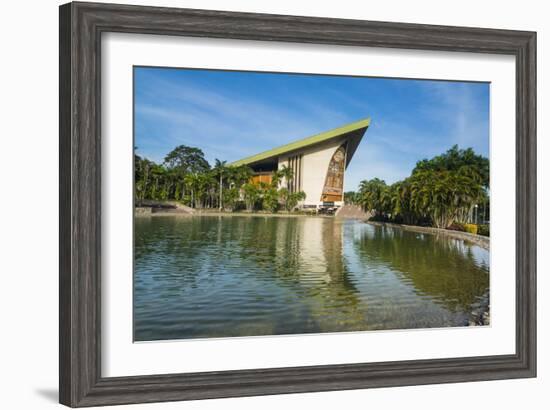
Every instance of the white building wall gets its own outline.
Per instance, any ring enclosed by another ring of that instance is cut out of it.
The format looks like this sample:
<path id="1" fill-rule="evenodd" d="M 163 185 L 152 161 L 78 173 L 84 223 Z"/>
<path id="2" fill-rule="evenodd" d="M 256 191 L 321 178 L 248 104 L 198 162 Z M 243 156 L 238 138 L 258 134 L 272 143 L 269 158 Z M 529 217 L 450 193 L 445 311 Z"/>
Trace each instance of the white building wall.
<path id="1" fill-rule="evenodd" d="M 291 156 L 302 154 L 302 185 L 301 190 L 306 193 L 306 200 L 299 205 L 322 205 L 321 196 L 329 164 L 332 157 L 338 147 L 344 142 L 344 138 L 330 140 L 324 144 L 292 153 Z M 281 169 L 283 165 L 288 165 L 288 156 L 280 156 L 277 168 Z M 342 205 L 343 202 L 336 202 L 335 205 Z"/>

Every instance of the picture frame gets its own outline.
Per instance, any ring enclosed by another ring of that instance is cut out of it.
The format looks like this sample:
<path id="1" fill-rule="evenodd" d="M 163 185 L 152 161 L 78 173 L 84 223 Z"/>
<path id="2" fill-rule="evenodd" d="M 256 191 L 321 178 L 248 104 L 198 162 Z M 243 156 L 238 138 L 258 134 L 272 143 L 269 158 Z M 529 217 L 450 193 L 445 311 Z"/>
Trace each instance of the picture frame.
<path id="1" fill-rule="evenodd" d="M 306 17 L 74 2 L 60 6 L 60 196 L 59 315 L 60 403 L 75 407 L 338 390 L 536 377 L 536 36 L 533 32 Z M 120 377 L 102 377 L 101 369 L 101 35 L 109 32 L 285 42 L 404 49 L 498 54 L 513 55 L 516 61 L 516 348 L 515 354 L 458 358 L 398 361 L 171 374 L 160 374 Z"/>

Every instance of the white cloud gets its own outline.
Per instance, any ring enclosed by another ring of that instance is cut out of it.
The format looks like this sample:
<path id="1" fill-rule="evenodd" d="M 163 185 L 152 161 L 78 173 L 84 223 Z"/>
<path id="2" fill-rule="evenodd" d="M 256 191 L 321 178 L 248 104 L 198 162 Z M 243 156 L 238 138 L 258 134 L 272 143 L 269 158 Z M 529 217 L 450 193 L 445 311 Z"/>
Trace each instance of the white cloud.
<path id="1" fill-rule="evenodd" d="M 211 162 L 215 157 L 235 160 L 244 156 L 314 134 L 350 121 L 349 117 L 341 112 L 330 109 L 302 96 L 293 101 L 293 105 L 300 105 L 299 109 L 277 105 L 266 104 L 258 99 L 232 94 L 226 91 L 215 91 L 206 86 L 179 82 L 175 85 L 163 79 L 155 79 L 147 83 L 146 89 L 140 90 L 146 98 L 147 103 L 141 103 L 141 98 L 137 99 L 136 111 L 140 116 L 139 124 L 148 119 L 154 121 L 162 127 L 162 131 L 156 129 L 155 138 L 168 147 L 184 144 L 195 145 L 206 151 L 207 157 Z M 146 130 L 138 128 L 136 144 L 146 150 L 153 147 L 149 142 L 151 135 L 145 134 Z M 158 160 L 158 155 L 165 155 L 158 153 L 149 156 Z M 158 149 L 158 141 L 153 145 Z"/>
<path id="2" fill-rule="evenodd" d="M 209 162 L 217 158 L 231 161 L 359 119 L 350 116 L 350 111 L 372 116 L 372 123 L 356 153 L 346 175 L 346 189 L 356 189 L 360 180 L 378 177 L 392 183 L 409 175 L 416 161 L 442 153 L 455 144 L 464 147 L 472 146 L 477 152 L 486 153 L 488 142 L 488 122 L 478 95 L 469 87 L 459 83 L 415 81 L 416 88 L 412 100 L 417 103 L 412 106 L 404 106 L 404 102 L 396 100 L 395 109 L 386 100 L 376 104 L 376 90 L 365 90 L 365 99 L 358 98 L 362 95 L 334 87 L 323 91 L 324 104 L 306 93 L 283 89 L 273 101 L 261 93 L 257 98 L 251 90 L 240 93 L 227 88 L 215 89 L 209 84 L 182 78 L 175 82 L 153 75 L 145 81 L 141 81 L 136 101 L 136 145 L 153 160 L 160 162 L 169 149 L 181 144 L 196 146 L 203 149 Z"/>
<path id="3" fill-rule="evenodd" d="M 426 82 L 424 86 L 432 96 L 433 101 L 429 104 L 425 103 L 421 106 L 421 110 L 426 118 L 432 118 L 434 122 L 445 123 L 449 128 L 449 133 L 443 137 L 450 142 L 458 144 L 461 148 L 471 147 L 480 152 L 485 153 L 488 148 L 489 133 L 488 110 L 488 100 L 480 99 L 473 88 L 466 83 L 440 82 Z"/>

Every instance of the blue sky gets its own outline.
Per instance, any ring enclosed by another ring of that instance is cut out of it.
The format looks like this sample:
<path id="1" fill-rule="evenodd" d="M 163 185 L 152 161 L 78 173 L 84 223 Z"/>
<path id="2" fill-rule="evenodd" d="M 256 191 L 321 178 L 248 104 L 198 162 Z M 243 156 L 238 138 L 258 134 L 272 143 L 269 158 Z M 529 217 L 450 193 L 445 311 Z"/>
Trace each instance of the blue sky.
<path id="1" fill-rule="evenodd" d="M 346 173 L 345 190 L 355 190 L 360 180 L 378 177 L 392 183 L 408 176 L 417 161 L 442 153 L 456 143 L 461 148 L 471 147 L 479 154 L 489 157 L 489 83 L 476 83 L 376 78 L 262 73 L 135 67 L 135 142 L 138 154 L 160 163 L 170 150 L 180 144 L 202 148 L 210 164 L 217 158 L 230 162 L 265 150 L 370 116 L 372 121 Z"/>

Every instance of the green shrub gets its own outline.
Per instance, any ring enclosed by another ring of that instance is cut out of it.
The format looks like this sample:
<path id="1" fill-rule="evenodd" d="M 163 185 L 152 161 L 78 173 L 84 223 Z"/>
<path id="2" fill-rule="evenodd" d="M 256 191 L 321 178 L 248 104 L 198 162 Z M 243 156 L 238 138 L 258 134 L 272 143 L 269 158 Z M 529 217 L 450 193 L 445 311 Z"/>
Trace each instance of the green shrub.
<path id="1" fill-rule="evenodd" d="M 464 226 L 465 232 L 473 234 L 477 234 L 478 230 L 478 225 L 474 224 L 464 224 Z"/>
<path id="2" fill-rule="evenodd" d="M 479 225 L 478 228 L 478 234 L 481 235 L 489 237 L 490 235 L 490 226 L 487 224 L 483 224 L 485 225 Z"/>
<path id="3" fill-rule="evenodd" d="M 375 214 L 368 219 L 369 221 L 380 222 L 389 222 L 390 220 L 386 215 L 380 214 Z"/>

